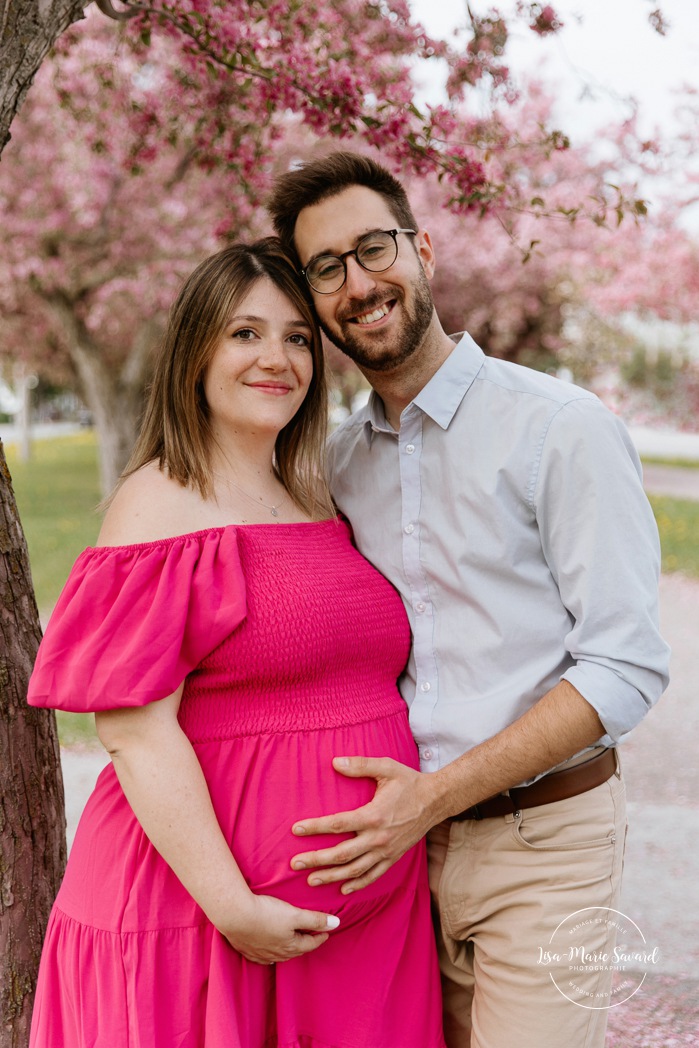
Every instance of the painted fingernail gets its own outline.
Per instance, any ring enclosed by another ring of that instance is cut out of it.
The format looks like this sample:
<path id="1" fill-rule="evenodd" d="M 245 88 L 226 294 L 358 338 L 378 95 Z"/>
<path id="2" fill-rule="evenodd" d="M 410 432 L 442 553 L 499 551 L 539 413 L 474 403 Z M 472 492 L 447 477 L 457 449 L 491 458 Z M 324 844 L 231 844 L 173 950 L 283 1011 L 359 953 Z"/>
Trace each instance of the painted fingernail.
<path id="1" fill-rule="evenodd" d="M 326 926 L 328 930 L 332 930 L 337 928 L 340 924 L 340 919 L 336 916 L 332 915 L 328 915 L 327 918 Z"/>

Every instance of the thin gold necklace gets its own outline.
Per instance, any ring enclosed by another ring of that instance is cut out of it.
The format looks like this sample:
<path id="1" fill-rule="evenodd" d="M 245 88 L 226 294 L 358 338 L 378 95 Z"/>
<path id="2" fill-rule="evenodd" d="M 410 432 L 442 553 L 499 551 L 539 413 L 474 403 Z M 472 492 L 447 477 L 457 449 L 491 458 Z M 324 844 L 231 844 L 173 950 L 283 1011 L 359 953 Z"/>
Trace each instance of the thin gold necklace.
<path id="1" fill-rule="evenodd" d="M 285 492 L 280 501 L 275 505 L 270 505 L 264 502 L 261 498 L 251 495 L 239 485 L 227 477 L 214 470 L 213 474 L 223 480 L 242 494 L 258 507 L 261 506 L 267 509 L 275 519 L 279 516 L 278 511 L 286 499 L 287 493 Z"/>

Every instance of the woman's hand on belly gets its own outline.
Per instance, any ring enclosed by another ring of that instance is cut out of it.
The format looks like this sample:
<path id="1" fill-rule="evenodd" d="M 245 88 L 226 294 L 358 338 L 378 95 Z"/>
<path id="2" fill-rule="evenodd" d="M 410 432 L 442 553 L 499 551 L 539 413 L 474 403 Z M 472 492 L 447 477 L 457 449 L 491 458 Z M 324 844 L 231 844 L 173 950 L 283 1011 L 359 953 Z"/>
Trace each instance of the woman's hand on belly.
<path id="1" fill-rule="evenodd" d="M 281 962 L 317 949 L 327 940 L 331 931 L 339 926 L 339 918 L 315 911 L 301 909 L 274 897 L 251 894 L 237 906 L 235 914 L 230 922 L 216 921 L 216 925 L 232 947 L 248 960 L 261 964 Z"/>

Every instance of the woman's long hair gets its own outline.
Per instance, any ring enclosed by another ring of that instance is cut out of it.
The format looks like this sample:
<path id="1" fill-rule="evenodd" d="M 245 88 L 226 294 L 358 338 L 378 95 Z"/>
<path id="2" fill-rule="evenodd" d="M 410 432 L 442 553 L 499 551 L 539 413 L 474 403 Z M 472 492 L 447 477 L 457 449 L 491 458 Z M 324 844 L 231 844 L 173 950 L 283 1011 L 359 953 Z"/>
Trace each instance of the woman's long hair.
<path id="1" fill-rule="evenodd" d="M 193 485 L 206 500 L 213 492 L 211 453 L 213 442 L 208 406 L 204 393 L 204 375 L 237 305 L 260 279 L 269 279 L 290 300 L 310 327 L 313 373 L 308 392 L 297 413 L 279 433 L 275 445 L 274 470 L 296 504 L 312 517 L 333 515 L 334 511 L 325 478 L 324 451 L 327 428 L 328 399 L 320 331 L 308 293 L 276 236 L 245 244 L 237 243 L 204 260 L 188 278 L 172 308 L 162 347 L 158 356 L 139 437 L 122 476 L 122 480 L 152 460 L 184 486 Z"/>

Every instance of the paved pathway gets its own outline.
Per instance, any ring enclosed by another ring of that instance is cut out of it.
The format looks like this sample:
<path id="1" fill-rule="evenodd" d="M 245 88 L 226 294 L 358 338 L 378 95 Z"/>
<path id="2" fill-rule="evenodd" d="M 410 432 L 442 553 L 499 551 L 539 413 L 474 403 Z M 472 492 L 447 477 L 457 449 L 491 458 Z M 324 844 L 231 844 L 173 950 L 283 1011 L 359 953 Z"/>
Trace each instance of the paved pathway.
<path id="1" fill-rule="evenodd" d="M 658 946 L 661 960 L 632 999 L 611 1012 L 606 1048 L 699 1048 L 699 763 L 696 756 L 699 727 L 699 659 L 697 641 L 699 634 L 699 581 L 669 574 L 661 579 L 661 623 L 665 637 L 672 646 L 671 683 L 664 697 L 632 734 L 622 748 L 629 806 L 629 827 L 621 908 L 639 927 L 650 947 Z"/>
<path id="2" fill-rule="evenodd" d="M 688 433 L 648 427 L 630 426 L 629 431 L 640 456 L 683 460 L 699 462 L 699 433 Z"/>
<path id="3" fill-rule="evenodd" d="M 675 467 L 646 463 L 643 467 L 643 473 L 644 487 L 647 493 L 652 494 L 687 500 L 699 500 L 699 468 L 681 467 Z"/>
<path id="4" fill-rule="evenodd" d="M 696 755 L 699 732 L 699 694 L 696 687 L 699 667 L 696 638 L 699 634 L 699 581 L 671 574 L 661 579 L 661 623 L 664 635 L 672 647 L 671 682 L 666 694 L 621 747 L 630 811 L 630 824 L 622 909 L 637 922 L 648 939 L 652 938 L 662 951 L 662 971 L 698 978 L 699 968 L 699 764 Z"/>

